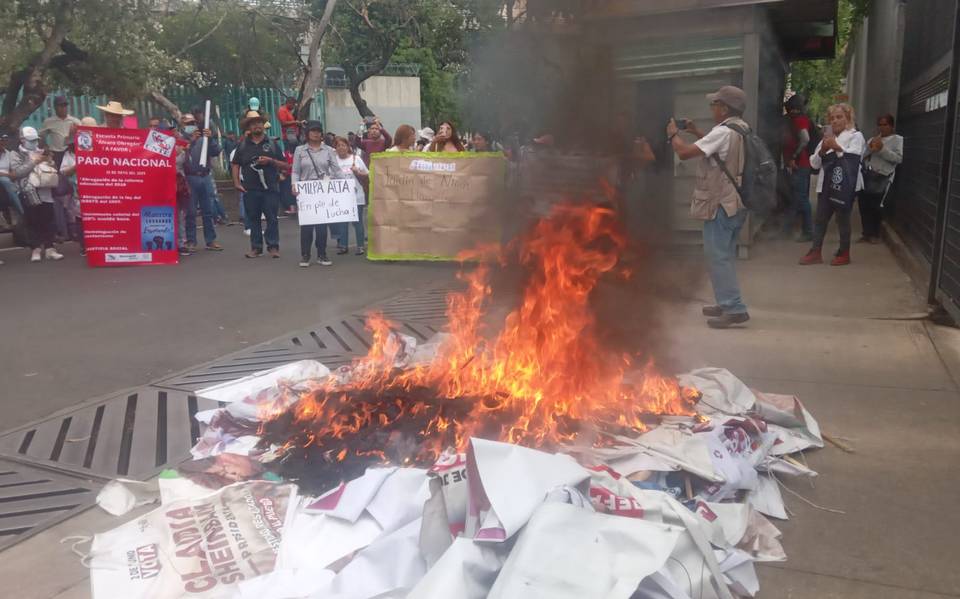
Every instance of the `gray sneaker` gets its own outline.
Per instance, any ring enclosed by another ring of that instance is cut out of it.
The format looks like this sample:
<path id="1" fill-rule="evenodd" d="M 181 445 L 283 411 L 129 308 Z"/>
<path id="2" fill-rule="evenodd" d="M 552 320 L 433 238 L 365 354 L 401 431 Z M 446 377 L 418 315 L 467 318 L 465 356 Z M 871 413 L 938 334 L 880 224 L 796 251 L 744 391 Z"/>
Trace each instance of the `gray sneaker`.
<path id="1" fill-rule="evenodd" d="M 317 264 L 324 266 L 330 266 L 334 263 L 325 256 L 322 256 L 317 259 Z"/>

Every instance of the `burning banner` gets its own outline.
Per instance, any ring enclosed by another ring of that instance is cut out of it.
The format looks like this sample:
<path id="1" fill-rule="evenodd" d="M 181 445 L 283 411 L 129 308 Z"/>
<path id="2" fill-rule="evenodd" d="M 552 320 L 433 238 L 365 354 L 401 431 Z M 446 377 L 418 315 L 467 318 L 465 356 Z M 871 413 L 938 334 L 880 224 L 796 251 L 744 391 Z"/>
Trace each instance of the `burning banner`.
<path id="1" fill-rule="evenodd" d="M 755 393 L 724 369 L 702 369 L 677 377 L 662 374 L 648 356 L 615 351 L 603 343 L 590 297 L 604 277 L 627 275 L 619 257 L 626 244 L 613 208 L 592 204 L 562 204 L 510 246 L 486 248 L 460 257 L 478 259 L 478 265 L 460 275 L 465 289 L 448 295 L 446 330 L 422 346 L 379 315 L 368 320 L 374 339 L 368 355 L 334 372 L 307 360 L 199 392 L 229 403 L 222 409 L 197 415 L 207 426 L 193 453 L 197 459 L 238 454 L 225 462 L 232 474 L 239 471 L 233 462 L 254 463 L 239 480 L 275 474 L 294 483 L 306 497 L 294 508 L 294 487 L 253 481 L 227 486 L 218 494 L 164 507 L 97 540 L 93 554 L 113 570 L 94 576 L 95 597 L 129 596 L 192 597 L 186 582 L 227 590 L 236 581 L 239 597 L 318 599 L 540 597 L 579 599 L 589 596 L 728 599 L 754 595 L 759 588 L 754 563 L 785 560 L 778 531 L 765 517 L 787 518 L 776 475 L 816 476 L 788 454 L 823 446 L 817 422 L 795 397 Z M 493 303 L 491 270 L 513 262 L 527 277 L 517 305 L 494 331 L 487 330 L 485 313 Z M 286 497 L 272 502 L 271 541 L 234 521 L 250 501 L 229 499 L 253 491 Z M 234 579 L 221 577 L 213 563 L 224 549 L 255 560 Z M 180 470 L 202 485 L 218 485 L 237 477 L 198 476 L 193 465 Z M 147 557 L 161 554 L 159 570 Z M 236 545 L 223 545 L 222 529 Z"/>

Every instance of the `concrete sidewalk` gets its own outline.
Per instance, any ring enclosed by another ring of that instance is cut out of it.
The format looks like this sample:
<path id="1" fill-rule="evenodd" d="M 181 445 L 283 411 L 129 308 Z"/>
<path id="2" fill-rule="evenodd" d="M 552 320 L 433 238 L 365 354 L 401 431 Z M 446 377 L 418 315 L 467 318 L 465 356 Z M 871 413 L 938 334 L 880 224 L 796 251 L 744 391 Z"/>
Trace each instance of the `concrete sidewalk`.
<path id="1" fill-rule="evenodd" d="M 706 328 L 697 301 L 672 306 L 663 316 L 672 349 L 671 362 L 684 369 L 708 365 L 726 367 L 759 390 L 798 394 L 828 434 L 845 439 L 856 451 L 850 455 L 830 445 L 806 456 L 811 466 L 821 474 L 812 487 L 803 481 L 787 481 L 789 486 L 813 504 L 843 511 L 840 515 L 820 510 L 785 492 L 792 520 L 778 523 L 790 561 L 760 568 L 763 599 L 932 599 L 936 597 L 960 597 L 960 571 L 953 564 L 960 551 L 960 512 L 954 508 L 960 485 L 953 473 L 960 450 L 960 332 L 901 317 L 924 312 L 925 306 L 885 246 L 855 246 L 852 266 L 835 268 L 829 266 L 799 267 L 795 263 L 807 247 L 789 242 L 762 242 L 755 247 L 751 260 L 739 264 L 744 291 L 753 319 L 744 329 L 717 331 Z M 122 522 L 96 509 L 28 540 L 1 554 L 0 575 L 10 596 L 33 599 L 90 597 L 86 571 L 67 547 L 57 542 L 65 536 L 106 531 Z M 711 292 L 705 283 L 696 294 L 707 304 Z"/>
<path id="2" fill-rule="evenodd" d="M 783 494 L 793 519 L 775 524 L 783 531 L 788 562 L 761 568 L 761 597 L 775 599 L 898 599 L 960 596 L 960 573 L 954 562 L 960 551 L 960 514 L 955 508 L 960 486 L 953 472 L 960 453 L 960 406 L 957 382 L 960 371 L 960 331 L 902 317 L 924 312 L 925 305 L 885 246 L 854 245 L 852 266 L 843 267 L 796 265 L 807 246 L 785 241 L 760 243 L 749 261 L 738 264 L 745 298 L 753 318 L 746 329 L 719 331 L 707 329 L 696 304 L 670 311 L 674 359 L 687 368 L 708 365 L 725 367 L 759 390 L 798 395 L 818 420 L 825 433 L 845 439 L 856 451 L 850 455 L 830 445 L 806 456 L 811 467 L 821 473 L 812 486 L 801 480 L 788 480 L 787 485 L 812 503 L 845 512 L 841 515 L 816 509 L 788 493 Z M 706 284 L 699 292 L 705 300 L 712 295 Z M 824 247 L 832 253 L 834 239 Z"/>

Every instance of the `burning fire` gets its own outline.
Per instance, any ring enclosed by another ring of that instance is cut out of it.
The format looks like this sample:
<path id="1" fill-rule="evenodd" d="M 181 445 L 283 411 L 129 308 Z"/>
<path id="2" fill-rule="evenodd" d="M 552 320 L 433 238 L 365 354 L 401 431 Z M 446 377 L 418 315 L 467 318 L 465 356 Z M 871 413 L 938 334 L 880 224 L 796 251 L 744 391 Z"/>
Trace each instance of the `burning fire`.
<path id="1" fill-rule="evenodd" d="M 430 463 L 446 448 L 464 449 L 469 436 L 492 438 L 533 447 L 551 447 L 573 442 L 581 433 L 645 431 L 644 415 L 691 415 L 699 394 L 658 373 L 651 362 L 635 367 L 629 355 L 612 355 L 598 340 L 595 317 L 589 306 L 590 295 L 603 275 L 617 272 L 620 255 L 626 243 L 613 209 L 593 204 L 563 204 L 507 249 L 487 248 L 462 258 L 481 260 L 475 268 L 459 275 L 466 288 L 447 297 L 448 336 L 431 362 L 402 369 L 395 366 L 402 347 L 387 320 L 375 314 L 368 321 L 375 340 L 368 355 L 354 363 L 348 382 L 333 378 L 299 400 L 293 408 L 265 425 L 266 431 L 286 429 L 288 450 L 297 446 L 322 451 L 327 461 L 343 461 L 352 455 L 385 460 L 385 444 L 397 442 L 397 434 L 415 432 L 416 441 L 406 457 L 415 462 Z M 485 335 L 483 317 L 491 299 L 490 264 L 504 266 L 514 254 L 529 276 L 520 305 L 506 317 L 502 330 L 492 337 Z M 347 441 L 372 435 L 380 440 L 366 444 Z"/>

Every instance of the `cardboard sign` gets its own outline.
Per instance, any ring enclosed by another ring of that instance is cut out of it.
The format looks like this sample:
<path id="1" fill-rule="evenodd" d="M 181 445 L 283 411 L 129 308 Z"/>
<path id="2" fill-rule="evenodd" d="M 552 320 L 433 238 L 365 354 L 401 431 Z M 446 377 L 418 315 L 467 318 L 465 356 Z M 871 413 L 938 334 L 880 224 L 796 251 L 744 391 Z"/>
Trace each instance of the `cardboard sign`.
<path id="1" fill-rule="evenodd" d="M 113 129 L 82 127 L 78 131 L 76 141 L 77 180 L 88 262 L 92 266 L 107 266 L 137 264 L 178 264 L 175 157 L 173 153 L 175 138 L 162 132 L 136 129 Z"/>
<path id="2" fill-rule="evenodd" d="M 357 206 L 357 182 L 353 179 L 329 179 L 325 180 L 302 181 L 296 183 L 299 225 L 305 225 L 348 222 L 358 221 Z"/>
<path id="3" fill-rule="evenodd" d="M 377 154 L 372 157 L 368 227 L 368 258 L 378 260 L 453 260 L 462 251 L 501 240 L 506 161 L 500 153 L 434 153 L 402 152 Z"/>

